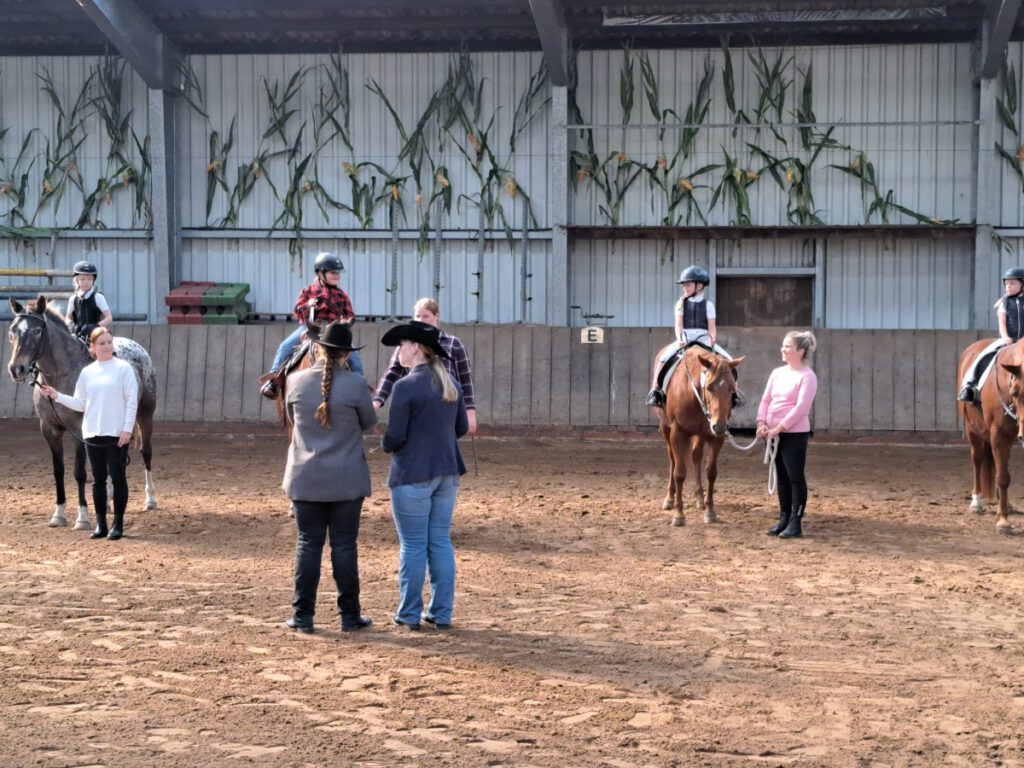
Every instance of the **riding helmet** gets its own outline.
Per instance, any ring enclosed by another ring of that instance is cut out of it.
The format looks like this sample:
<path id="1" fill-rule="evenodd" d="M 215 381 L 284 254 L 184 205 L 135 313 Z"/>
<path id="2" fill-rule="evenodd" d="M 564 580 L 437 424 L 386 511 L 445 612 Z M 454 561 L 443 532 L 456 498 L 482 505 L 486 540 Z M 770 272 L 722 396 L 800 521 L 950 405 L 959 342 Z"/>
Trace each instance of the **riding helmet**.
<path id="1" fill-rule="evenodd" d="M 1024 268 L 1020 267 L 1012 267 L 1003 274 L 1002 280 L 1016 279 L 1024 283 Z"/>
<path id="2" fill-rule="evenodd" d="M 73 269 L 73 275 L 90 275 L 94 277 L 98 276 L 98 269 L 93 263 L 83 260 L 74 264 Z"/>
<path id="3" fill-rule="evenodd" d="M 316 256 L 315 263 L 315 272 L 343 272 L 344 268 L 341 259 L 331 252 L 322 252 Z"/>
<path id="4" fill-rule="evenodd" d="M 678 284 L 689 282 L 693 282 L 702 284 L 706 286 L 710 284 L 710 276 L 707 270 L 695 265 L 690 265 L 682 271 L 680 278 L 675 282 Z"/>

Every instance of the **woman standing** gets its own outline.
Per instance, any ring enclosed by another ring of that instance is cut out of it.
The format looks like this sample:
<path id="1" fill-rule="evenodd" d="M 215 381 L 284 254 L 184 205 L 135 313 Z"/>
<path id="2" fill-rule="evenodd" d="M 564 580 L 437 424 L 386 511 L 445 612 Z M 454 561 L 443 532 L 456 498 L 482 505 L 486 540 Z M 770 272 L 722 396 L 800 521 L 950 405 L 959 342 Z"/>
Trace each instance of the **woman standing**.
<path id="1" fill-rule="evenodd" d="M 311 368 L 290 376 L 285 402 L 286 414 L 292 426 L 292 436 L 282 488 L 291 501 L 297 528 L 293 613 L 285 626 L 312 635 L 323 548 L 329 531 L 332 571 L 338 595 L 337 602 L 342 632 L 362 630 L 372 625 L 372 620 L 361 615 L 357 541 L 363 501 L 371 493 L 370 476 L 361 435 L 376 424 L 376 416 L 363 375 L 342 369 L 353 351 L 351 327 L 344 322 L 327 324 L 317 342 L 317 359 Z"/>
<path id="2" fill-rule="evenodd" d="M 476 409 L 471 367 L 467 350 L 459 338 L 440 330 L 440 310 L 438 302 L 432 298 L 421 298 L 415 304 L 413 310 L 413 320 L 433 326 L 439 330 L 439 344 L 447 354 L 441 359 L 449 372 L 460 385 L 469 423 L 468 435 L 475 434 L 477 427 Z M 407 369 L 403 367 L 399 360 L 398 349 L 392 357 L 390 367 L 380 380 L 373 398 L 375 408 L 380 409 L 389 397 L 396 381 L 407 373 Z"/>
<path id="3" fill-rule="evenodd" d="M 413 630 L 419 630 L 421 619 L 439 629 L 450 629 L 454 602 L 455 560 L 450 535 L 453 512 L 461 476 L 466 471 L 457 440 L 468 432 L 469 425 L 461 387 L 448 372 L 443 361 L 449 355 L 441 345 L 439 328 L 428 324 L 414 321 L 391 329 L 382 337 L 382 345 L 397 346 L 399 363 L 410 372 L 394 384 L 387 431 L 382 438 L 383 451 L 393 454 L 388 480 L 392 496 L 392 509 L 400 544 L 399 577 L 400 602 L 392 620 L 394 624 Z M 424 612 L 422 592 L 427 569 L 430 576 L 431 600 Z"/>
<path id="4" fill-rule="evenodd" d="M 128 362 L 114 357 L 114 339 L 108 327 L 96 327 L 88 336 L 90 353 L 96 360 L 81 370 L 73 396 L 59 393 L 50 386 L 40 386 L 41 394 L 72 410 L 83 412 L 82 433 L 93 476 L 93 501 L 98 524 L 90 538 L 122 539 L 124 516 L 128 499 L 126 468 L 128 461 L 127 449 L 135 423 L 138 404 L 139 384 L 134 370 Z M 107 517 L 107 480 L 109 475 L 113 489 L 114 523 L 108 532 Z"/>
<path id="5" fill-rule="evenodd" d="M 811 331 L 791 331 L 784 337 L 781 354 L 784 365 L 772 371 L 759 407 L 757 421 L 757 436 L 766 439 L 778 437 L 779 441 L 775 462 L 780 515 L 778 523 L 768 531 L 768 535 L 784 538 L 802 537 L 801 521 L 806 509 L 807 489 L 805 474 L 806 451 L 811 434 L 809 418 L 817 388 L 817 381 L 813 370 L 806 365 L 806 357 L 816 349 L 816 339 Z"/>

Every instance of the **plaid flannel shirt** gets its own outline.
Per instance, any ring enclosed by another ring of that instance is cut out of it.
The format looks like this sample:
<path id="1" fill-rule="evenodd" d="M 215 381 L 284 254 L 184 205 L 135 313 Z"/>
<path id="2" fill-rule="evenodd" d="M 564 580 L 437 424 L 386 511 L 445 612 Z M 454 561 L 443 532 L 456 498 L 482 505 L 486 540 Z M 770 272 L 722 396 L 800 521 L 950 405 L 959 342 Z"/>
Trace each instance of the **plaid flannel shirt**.
<path id="1" fill-rule="evenodd" d="M 293 313 L 301 325 L 305 324 L 309 316 L 310 309 L 307 303 L 311 298 L 315 298 L 317 302 L 315 308 L 314 321 L 321 326 L 339 319 L 346 320 L 354 317 L 354 310 L 347 294 L 342 289 L 326 285 L 317 280 L 302 290 L 299 295 Z"/>
<path id="2" fill-rule="evenodd" d="M 462 342 L 455 336 L 440 331 L 439 344 L 449 355 L 449 359 L 441 358 L 450 373 L 460 385 L 462 389 L 464 403 L 467 410 L 475 410 L 475 400 L 469 356 Z M 392 357 L 390 367 L 380 380 L 372 400 L 382 404 L 387 400 L 396 381 L 405 376 L 409 371 L 398 362 L 398 352 L 397 348 Z"/>

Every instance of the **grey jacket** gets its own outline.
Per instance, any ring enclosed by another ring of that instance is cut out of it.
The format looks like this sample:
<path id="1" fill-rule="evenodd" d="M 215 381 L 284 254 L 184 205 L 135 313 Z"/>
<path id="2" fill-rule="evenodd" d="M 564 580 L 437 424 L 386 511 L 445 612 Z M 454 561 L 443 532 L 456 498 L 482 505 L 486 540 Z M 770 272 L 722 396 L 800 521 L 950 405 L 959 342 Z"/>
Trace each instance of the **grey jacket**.
<path id="1" fill-rule="evenodd" d="M 366 380 L 359 374 L 337 370 L 334 375 L 330 397 L 331 428 L 323 428 L 315 419 L 316 410 L 322 402 L 321 385 L 324 361 L 320 360 L 311 369 L 289 376 L 285 405 L 287 417 L 293 426 L 292 437 L 282 487 L 286 495 L 293 500 L 319 502 L 342 501 L 371 496 L 370 474 L 363 446 L 362 433 L 372 428 L 377 419 Z"/>

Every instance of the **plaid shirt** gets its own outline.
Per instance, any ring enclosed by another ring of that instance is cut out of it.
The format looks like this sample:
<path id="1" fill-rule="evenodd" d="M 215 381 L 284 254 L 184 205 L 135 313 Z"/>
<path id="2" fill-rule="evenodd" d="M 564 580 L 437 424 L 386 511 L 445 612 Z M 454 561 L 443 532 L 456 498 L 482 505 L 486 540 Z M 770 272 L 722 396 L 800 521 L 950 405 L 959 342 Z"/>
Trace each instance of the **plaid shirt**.
<path id="1" fill-rule="evenodd" d="M 464 403 L 467 410 L 475 410 L 475 397 L 468 354 L 462 342 L 456 337 L 440 331 L 439 344 L 449 355 L 449 359 L 441 358 L 450 373 L 460 385 L 462 389 Z M 398 351 L 397 348 L 392 357 L 389 369 L 381 378 L 373 398 L 374 402 L 384 403 L 390 395 L 395 382 L 406 375 L 409 371 L 398 362 Z"/>
<path id="2" fill-rule="evenodd" d="M 300 323 L 304 325 L 309 316 L 310 307 L 306 303 L 312 298 L 316 300 L 314 320 L 319 325 L 325 325 L 336 320 L 347 320 L 354 317 L 354 311 L 349 297 L 342 289 L 326 285 L 318 279 L 300 292 L 293 313 Z"/>

